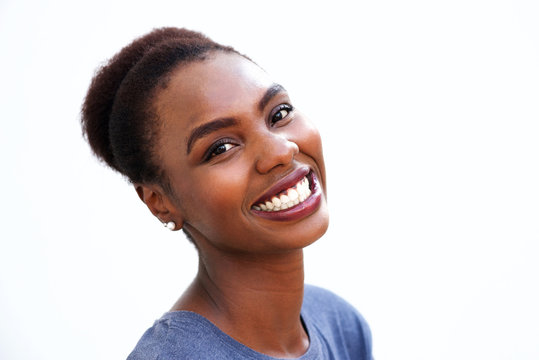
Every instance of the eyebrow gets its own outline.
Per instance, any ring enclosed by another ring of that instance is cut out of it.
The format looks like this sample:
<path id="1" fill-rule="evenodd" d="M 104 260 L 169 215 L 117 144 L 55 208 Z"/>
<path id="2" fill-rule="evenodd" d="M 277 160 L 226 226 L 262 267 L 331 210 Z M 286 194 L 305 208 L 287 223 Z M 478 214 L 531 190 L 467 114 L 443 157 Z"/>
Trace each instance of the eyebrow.
<path id="1" fill-rule="evenodd" d="M 191 133 L 188 139 L 187 144 L 187 155 L 191 152 L 193 143 L 201 138 L 202 138 L 218 130 L 236 125 L 238 121 L 232 118 L 221 118 L 223 119 L 218 119 L 204 124 L 194 129 Z"/>
<path id="2" fill-rule="evenodd" d="M 218 130 L 236 125 L 237 125 L 238 121 L 233 118 L 220 118 L 201 125 L 195 128 L 191 133 L 188 138 L 187 145 L 187 155 L 191 152 L 194 143 L 198 140 Z M 279 84 L 275 83 L 269 87 L 261 98 L 258 103 L 258 108 L 261 112 L 265 107 L 271 100 L 275 96 L 279 93 L 286 92 L 285 88 Z"/>
<path id="3" fill-rule="evenodd" d="M 285 88 L 282 85 L 275 83 L 268 88 L 263 96 L 260 100 L 258 104 L 258 107 L 261 112 L 264 108 L 274 96 L 281 92 L 286 92 Z"/>

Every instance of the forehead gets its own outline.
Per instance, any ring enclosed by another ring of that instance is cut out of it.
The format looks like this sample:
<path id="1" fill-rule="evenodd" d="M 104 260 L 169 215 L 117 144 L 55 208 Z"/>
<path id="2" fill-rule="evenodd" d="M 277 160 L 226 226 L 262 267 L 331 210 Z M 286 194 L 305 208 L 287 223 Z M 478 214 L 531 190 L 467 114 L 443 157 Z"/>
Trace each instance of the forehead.
<path id="1" fill-rule="evenodd" d="M 216 117 L 233 116 L 235 112 L 242 111 L 250 107 L 254 107 L 266 89 L 272 85 L 273 81 L 263 70 L 252 62 L 237 54 L 221 53 L 211 53 L 206 60 L 181 65 L 171 75 L 166 88 L 161 91 L 157 96 L 155 105 L 161 119 L 167 121 L 181 122 L 184 127 L 190 128 L 202 122 Z"/>

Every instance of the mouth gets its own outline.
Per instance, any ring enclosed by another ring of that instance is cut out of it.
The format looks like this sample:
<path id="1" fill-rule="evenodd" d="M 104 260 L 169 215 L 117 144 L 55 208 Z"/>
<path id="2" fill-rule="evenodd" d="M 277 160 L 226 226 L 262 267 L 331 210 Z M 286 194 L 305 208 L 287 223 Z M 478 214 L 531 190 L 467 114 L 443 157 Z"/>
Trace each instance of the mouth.
<path id="1" fill-rule="evenodd" d="M 284 178 L 271 188 L 251 206 L 251 210 L 259 216 L 269 220 L 286 221 L 290 221 L 299 219 L 309 215 L 316 211 L 320 204 L 322 196 L 321 188 L 315 173 L 308 168 L 301 168 Z"/>
<path id="2" fill-rule="evenodd" d="M 309 179 L 312 175 L 312 172 L 309 173 L 292 186 L 266 198 L 261 201 L 259 200 L 256 205 L 252 205 L 252 209 L 259 211 L 272 212 L 276 212 L 288 209 L 300 204 L 307 200 L 308 197 L 312 194 L 311 185 Z"/>

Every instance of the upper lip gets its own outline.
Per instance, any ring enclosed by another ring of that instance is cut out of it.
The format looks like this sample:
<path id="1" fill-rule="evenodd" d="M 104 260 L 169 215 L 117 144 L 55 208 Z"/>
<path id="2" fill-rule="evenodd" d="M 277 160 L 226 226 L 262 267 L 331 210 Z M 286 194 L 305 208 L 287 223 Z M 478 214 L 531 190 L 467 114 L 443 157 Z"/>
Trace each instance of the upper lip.
<path id="1" fill-rule="evenodd" d="M 286 175 L 274 184 L 267 190 L 263 193 L 253 205 L 256 205 L 260 203 L 263 203 L 269 199 L 273 196 L 295 185 L 310 172 L 310 168 L 307 166 L 303 166 L 296 169 Z"/>

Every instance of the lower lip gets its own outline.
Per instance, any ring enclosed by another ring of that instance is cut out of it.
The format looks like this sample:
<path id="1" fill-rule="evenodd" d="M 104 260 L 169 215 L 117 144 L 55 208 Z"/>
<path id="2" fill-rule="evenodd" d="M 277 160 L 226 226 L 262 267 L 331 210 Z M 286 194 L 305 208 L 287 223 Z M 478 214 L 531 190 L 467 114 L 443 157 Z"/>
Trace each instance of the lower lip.
<path id="1" fill-rule="evenodd" d="M 319 183 L 314 173 L 310 173 L 310 181 L 313 185 L 311 194 L 305 201 L 285 210 L 273 212 L 251 209 L 252 212 L 261 217 L 269 220 L 280 221 L 294 221 L 308 216 L 316 211 L 320 204 L 322 195 Z"/>

